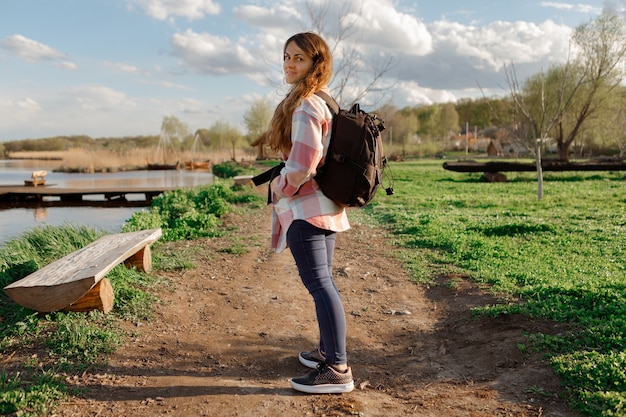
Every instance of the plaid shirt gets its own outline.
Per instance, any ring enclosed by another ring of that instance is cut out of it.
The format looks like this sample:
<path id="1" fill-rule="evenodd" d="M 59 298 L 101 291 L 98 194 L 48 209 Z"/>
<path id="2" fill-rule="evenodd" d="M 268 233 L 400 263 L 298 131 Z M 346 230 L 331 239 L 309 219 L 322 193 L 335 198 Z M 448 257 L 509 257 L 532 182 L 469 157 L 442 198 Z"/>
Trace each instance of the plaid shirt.
<path id="1" fill-rule="evenodd" d="M 305 220 L 311 224 L 322 229 L 338 232 L 344 231 L 350 228 L 348 218 L 344 208 L 338 205 L 324 195 L 313 178 L 315 176 L 317 167 L 323 164 L 325 149 L 324 145 L 330 137 L 332 122 L 332 115 L 324 100 L 315 95 L 304 99 L 295 110 L 292 119 L 292 131 L 291 135 L 292 147 L 279 176 L 272 182 L 273 200 L 272 237 L 272 248 L 277 252 L 282 252 L 287 246 L 286 233 L 293 220 Z"/>

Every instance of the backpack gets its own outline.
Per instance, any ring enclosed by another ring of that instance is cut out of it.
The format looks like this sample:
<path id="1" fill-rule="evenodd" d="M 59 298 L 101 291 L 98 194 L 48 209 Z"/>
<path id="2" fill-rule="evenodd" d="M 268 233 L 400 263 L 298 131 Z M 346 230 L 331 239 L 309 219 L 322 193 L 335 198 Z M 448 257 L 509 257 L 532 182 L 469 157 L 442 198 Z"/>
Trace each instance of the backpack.
<path id="1" fill-rule="evenodd" d="M 360 109 L 359 103 L 354 104 L 350 110 L 341 109 L 334 99 L 322 91 L 314 93 L 324 100 L 333 114 L 332 132 L 329 139 L 324 166 L 319 167 L 314 178 L 325 195 L 339 205 L 345 207 L 363 207 L 372 200 L 383 181 L 384 170 L 388 167 L 386 158 L 383 154 L 382 139 L 380 133 L 384 128 L 383 122 L 374 115 L 371 115 Z M 257 176 L 252 179 L 256 186 L 272 180 L 279 175 L 284 163 L 277 166 Z M 385 189 L 388 196 L 394 194 L 393 186 Z M 268 203 L 271 202 L 271 191 L 268 189 Z"/>

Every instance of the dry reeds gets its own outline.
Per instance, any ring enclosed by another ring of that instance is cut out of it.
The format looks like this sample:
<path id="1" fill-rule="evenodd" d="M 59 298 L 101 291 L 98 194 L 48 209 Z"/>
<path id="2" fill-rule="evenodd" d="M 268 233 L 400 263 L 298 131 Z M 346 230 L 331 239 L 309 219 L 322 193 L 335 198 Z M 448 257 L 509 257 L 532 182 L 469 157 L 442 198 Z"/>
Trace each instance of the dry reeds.
<path id="1" fill-rule="evenodd" d="M 183 152 L 171 155 L 167 161 L 155 161 L 155 149 L 143 148 L 136 148 L 132 150 L 122 151 L 105 150 L 105 149 L 92 150 L 76 148 L 65 151 L 38 151 L 18 152 L 10 153 L 9 158 L 16 159 L 60 160 L 59 172 L 79 172 L 83 173 L 106 172 L 112 172 L 147 169 L 147 163 L 160 162 L 174 163 L 178 161 L 181 165 L 188 160 L 209 160 L 215 163 L 231 160 L 231 153 L 227 151 L 210 151 L 199 153 Z M 251 151 L 238 150 L 237 154 L 242 156 L 244 160 L 252 160 Z"/>

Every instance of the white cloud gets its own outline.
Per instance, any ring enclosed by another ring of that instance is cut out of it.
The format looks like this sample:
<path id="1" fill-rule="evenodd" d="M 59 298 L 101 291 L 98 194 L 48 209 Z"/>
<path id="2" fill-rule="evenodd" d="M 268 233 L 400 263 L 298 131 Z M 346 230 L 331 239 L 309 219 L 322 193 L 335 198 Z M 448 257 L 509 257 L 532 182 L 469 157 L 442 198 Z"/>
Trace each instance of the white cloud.
<path id="1" fill-rule="evenodd" d="M 409 55 L 424 55 L 432 51 L 432 38 L 425 24 L 413 16 L 399 12 L 390 1 L 368 0 L 363 2 L 352 2 L 353 6 L 349 12 L 344 13 L 338 8 L 339 19 L 343 28 L 358 33 L 359 39 L 363 43 L 362 50 L 369 50 L 378 53 L 389 52 L 393 51 Z M 337 7 L 346 7 L 340 3 L 332 3 Z"/>
<path id="2" fill-rule="evenodd" d="M 586 4 L 575 4 L 559 2 L 542 2 L 539 4 L 543 7 L 552 8 L 559 10 L 574 11 L 582 13 L 599 14 L 602 10 L 601 8 Z"/>
<path id="3" fill-rule="evenodd" d="M 40 105 L 34 100 L 28 97 L 24 99 L 17 102 L 17 107 L 23 110 L 32 111 L 36 111 L 41 109 Z"/>
<path id="4" fill-rule="evenodd" d="M 184 67 L 188 67 L 200 73 L 216 75 L 244 74 L 264 69 L 256 67 L 258 63 L 253 56 L 245 47 L 226 38 L 217 36 L 207 33 L 197 33 L 189 29 L 184 32 L 174 34 L 171 41 L 174 55 L 178 57 Z"/>
<path id="5" fill-rule="evenodd" d="M 206 15 L 216 15 L 220 13 L 220 7 L 219 3 L 209 0 L 129 0 L 131 4 L 135 4 L 142 8 L 150 16 L 158 20 L 166 20 L 171 17 L 181 16 L 193 20 L 201 19 Z"/>
<path id="6" fill-rule="evenodd" d="M 291 27 L 296 28 L 303 18 L 299 10 L 304 10 L 301 8 L 297 8 L 290 4 L 284 4 L 274 3 L 271 7 L 266 8 L 256 5 L 244 5 L 238 6 L 233 9 L 233 13 L 236 17 L 252 27 L 263 28 L 265 30 L 273 28 L 278 28 L 282 31 Z"/>
<path id="7" fill-rule="evenodd" d="M 167 81 L 154 81 L 140 80 L 141 83 L 158 86 L 163 88 L 170 89 L 175 89 L 191 91 L 193 89 L 185 85 L 175 83 Z"/>
<path id="8" fill-rule="evenodd" d="M 0 40 L 0 47 L 6 50 L 21 59 L 28 62 L 32 62 L 44 60 L 62 60 L 66 59 L 66 55 L 46 45 L 18 34 L 16 34 Z"/>
<path id="9" fill-rule="evenodd" d="M 459 23 L 444 21 L 440 21 L 431 25 L 437 48 L 442 48 L 452 55 L 466 60 L 468 64 L 476 68 L 488 68 L 494 70 L 501 68 L 503 64 L 536 62 L 543 59 L 559 61 L 566 58 L 568 49 L 571 28 L 548 21 L 538 25 L 528 22 L 511 22 L 497 21 L 482 27 L 467 26 Z"/>
<path id="10" fill-rule="evenodd" d="M 42 124 L 42 120 L 48 116 L 42 111 L 42 108 L 38 101 L 30 97 L 18 99 L 0 99 L 0 109 L 4 117 L 0 118 L 0 131 L 9 132 L 13 129 L 23 130 L 24 129 L 36 129 Z M 23 135 L 21 138 L 27 137 Z"/>
<path id="11" fill-rule="evenodd" d="M 78 69 L 78 65 L 76 63 L 69 61 L 65 61 L 55 65 L 58 67 L 70 70 L 76 70 Z"/>
<path id="12" fill-rule="evenodd" d="M 124 93 L 102 85 L 85 85 L 71 89 L 71 94 L 80 105 L 81 109 L 90 111 L 97 110 L 108 110 L 124 108 L 131 108 L 135 107 L 135 102 Z"/>
<path id="13" fill-rule="evenodd" d="M 405 56 L 394 70 L 394 74 L 400 81 L 413 81 L 424 87 L 435 90 L 454 91 L 462 91 L 476 88 L 480 85 L 491 91 L 499 89 L 506 83 L 502 70 L 505 65 L 515 64 L 521 83 L 531 74 L 547 68 L 553 63 L 562 62 L 567 58 L 571 28 L 548 21 L 538 24 L 527 22 L 512 22 L 496 21 L 484 26 L 476 26 L 442 20 L 428 25 L 433 38 L 433 52 L 423 57 Z"/>
<path id="14" fill-rule="evenodd" d="M 445 90 L 437 90 L 424 87 L 421 86 L 417 83 L 410 81 L 397 84 L 397 98 L 411 105 L 425 105 L 444 102 L 456 102 L 457 98 L 452 92 Z"/>
<path id="15" fill-rule="evenodd" d="M 193 98 L 182 98 L 176 102 L 177 108 L 176 110 L 182 114 L 193 115 L 201 115 L 206 114 L 205 105 L 203 101 Z"/>
<path id="16" fill-rule="evenodd" d="M 113 69 L 124 73 L 135 74 L 141 74 L 142 72 L 138 67 L 131 65 L 119 62 L 113 62 L 105 61 L 104 64 L 105 67 Z"/>

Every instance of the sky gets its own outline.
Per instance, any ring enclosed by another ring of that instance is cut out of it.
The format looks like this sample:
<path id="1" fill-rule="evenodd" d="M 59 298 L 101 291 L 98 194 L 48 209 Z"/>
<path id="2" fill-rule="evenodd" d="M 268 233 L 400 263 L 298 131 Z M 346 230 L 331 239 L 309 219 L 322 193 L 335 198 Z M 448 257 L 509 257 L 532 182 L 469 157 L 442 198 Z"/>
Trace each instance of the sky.
<path id="1" fill-rule="evenodd" d="M 333 49 L 336 69 L 348 65 L 360 74 L 349 78 L 340 100 L 343 106 L 374 79 L 373 70 L 388 65 L 367 96 L 358 98 L 362 108 L 390 103 L 398 108 L 487 96 L 505 95 L 508 88 L 503 68 L 514 66 L 519 81 L 566 59 L 571 31 L 609 9 L 624 16 L 626 0 L 535 1 L 489 0 L 270 0 L 0 0 L 0 141 L 71 135 L 87 135 L 93 138 L 158 135 L 164 117 L 175 116 L 193 132 L 222 121 L 246 132 L 243 115 L 262 98 L 274 106 L 287 91 L 282 75 L 282 50 L 285 40 L 294 33 L 311 30 L 320 32 Z M 338 92 L 336 81 L 330 89 Z"/>

